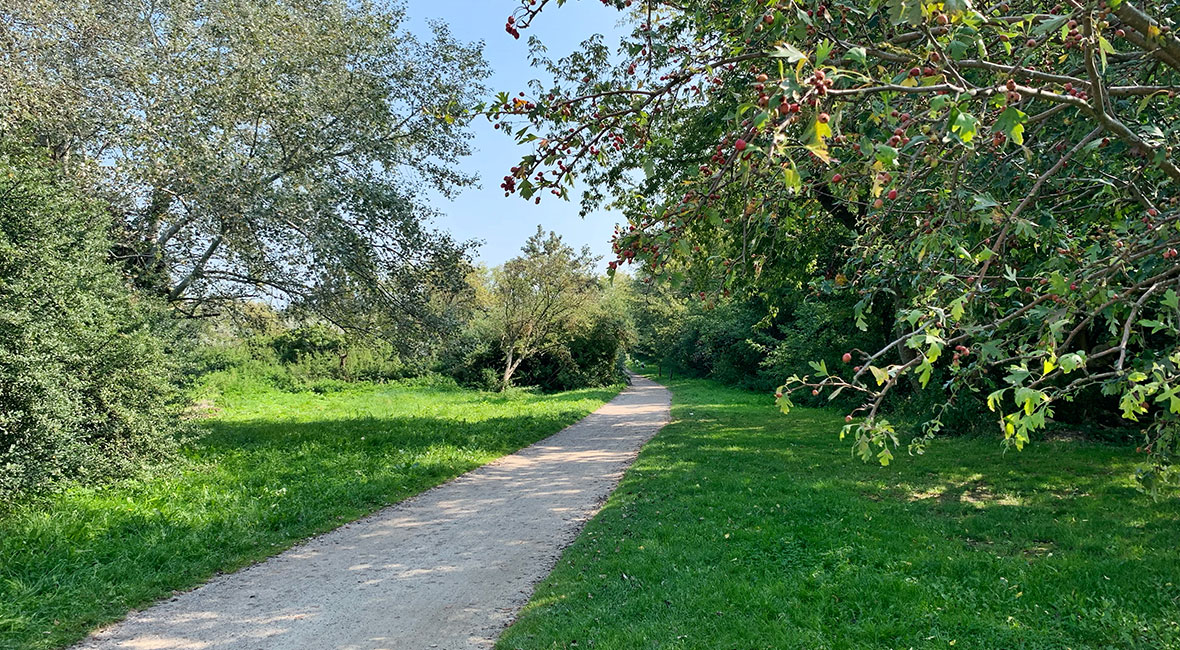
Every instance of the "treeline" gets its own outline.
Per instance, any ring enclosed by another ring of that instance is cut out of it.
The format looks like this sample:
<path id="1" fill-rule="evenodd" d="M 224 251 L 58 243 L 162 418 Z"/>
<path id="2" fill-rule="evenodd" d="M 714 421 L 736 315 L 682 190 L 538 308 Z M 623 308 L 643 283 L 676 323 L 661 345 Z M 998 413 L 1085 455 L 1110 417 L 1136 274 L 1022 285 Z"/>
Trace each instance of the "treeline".
<path id="1" fill-rule="evenodd" d="M 805 287 L 734 295 L 702 294 L 692 291 L 690 282 L 680 286 L 650 280 L 642 267 L 636 280 L 628 282 L 630 311 L 638 337 L 630 354 L 662 377 L 706 377 L 729 385 L 773 394 L 787 377 L 815 375 L 823 368 L 856 370 L 855 360 L 845 361 L 845 353 L 855 359 L 891 341 L 897 327 L 888 314 L 860 316 L 853 296 L 817 293 Z M 986 402 L 987 391 L 957 393 L 949 400 L 929 393 L 916 381 L 905 381 L 896 388 L 887 405 L 897 416 L 903 438 L 924 433 L 921 423 L 937 418 L 948 435 L 996 433 L 996 426 Z M 1055 428 L 1076 436 L 1112 440 L 1134 438 L 1140 430 L 1111 414 L 1115 398 L 1090 389 L 1067 410 L 1059 411 Z M 856 408 L 861 396 L 850 392 L 817 392 L 796 396 L 799 404 L 816 407 Z M 935 368 L 929 382 L 947 382 L 956 368 Z M 1005 378 L 998 374 L 984 385 L 999 388 Z M 904 351 L 884 360 L 904 364 Z M 848 325 L 861 317 L 864 328 Z"/>
<path id="2" fill-rule="evenodd" d="M 242 303 L 203 329 L 203 343 L 197 347 L 192 366 L 197 377 L 221 373 L 211 385 L 215 390 L 226 385 L 238 390 L 260 382 L 278 390 L 329 392 L 355 381 L 383 382 L 438 374 L 464 387 L 493 392 L 520 386 L 548 391 L 614 384 L 623 380 L 626 355 L 636 336 L 629 311 L 630 283 L 623 277 L 614 283 L 597 273 L 588 251 L 575 252 L 557 234 L 537 231 L 518 256 L 496 268 L 469 266 L 462 291 L 448 296 L 451 327 L 433 337 L 418 339 L 413 347 L 369 331 L 344 329 L 315 315 L 291 309 L 280 310 L 261 302 Z"/>

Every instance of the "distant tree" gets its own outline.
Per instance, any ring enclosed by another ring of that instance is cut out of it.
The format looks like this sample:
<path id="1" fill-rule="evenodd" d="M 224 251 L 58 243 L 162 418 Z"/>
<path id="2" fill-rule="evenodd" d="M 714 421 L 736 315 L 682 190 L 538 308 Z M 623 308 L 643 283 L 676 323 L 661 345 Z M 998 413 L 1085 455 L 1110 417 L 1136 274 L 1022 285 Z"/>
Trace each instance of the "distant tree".
<path id="1" fill-rule="evenodd" d="M 312 306 L 342 324 L 377 309 L 407 317 L 404 326 L 430 320 L 428 284 L 461 283 L 468 246 L 424 226 L 431 214 L 414 197 L 425 184 L 449 192 L 472 181 L 454 163 L 470 150 L 463 114 L 481 93 L 487 70 L 478 44 L 458 43 L 440 23 L 426 40 L 406 30 L 401 6 L 341 0 L 283 0 L 275 2 L 216 0 L 164 0 L 148 3 L 12 0 L 0 12 L 0 132 L 31 126 L 30 137 L 75 171 L 85 171 L 116 222 L 115 254 L 141 287 L 164 297 L 180 312 L 196 316 L 215 312 L 221 302 L 268 294 Z M 347 294 L 351 310 L 332 300 Z"/>
<path id="2" fill-rule="evenodd" d="M 633 287 L 629 295 L 629 311 L 634 321 L 637 338 L 635 353 L 646 360 L 654 361 L 662 374 L 674 340 L 685 324 L 688 308 L 687 299 L 667 283 L 656 283 L 648 273 L 640 273 L 631 283 Z M 616 274 L 614 281 L 619 282 L 623 275 Z"/>
<path id="3" fill-rule="evenodd" d="M 510 387 L 513 374 L 526 359 L 560 345 L 576 319 L 598 295 L 599 289 L 593 266 L 596 260 L 585 246 L 580 253 L 563 242 L 555 232 L 545 233 L 539 225 L 536 234 L 529 238 L 522 249 L 523 255 L 511 259 L 493 273 L 492 318 L 500 336 L 500 347 L 503 357 L 502 387 Z"/>

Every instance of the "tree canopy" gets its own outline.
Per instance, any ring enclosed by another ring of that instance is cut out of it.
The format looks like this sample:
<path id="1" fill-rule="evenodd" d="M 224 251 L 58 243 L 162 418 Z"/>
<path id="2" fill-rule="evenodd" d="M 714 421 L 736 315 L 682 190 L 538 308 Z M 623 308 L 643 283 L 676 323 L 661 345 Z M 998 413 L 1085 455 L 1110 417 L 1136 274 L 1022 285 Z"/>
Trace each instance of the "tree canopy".
<path id="1" fill-rule="evenodd" d="M 597 279 L 593 267 L 595 260 L 587 247 L 579 252 L 563 242 L 555 232 L 546 233 L 539 225 L 537 232 L 526 241 L 521 255 L 508 261 L 493 273 L 492 293 L 495 299 L 492 306 L 492 319 L 500 336 L 500 346 L 503 357 L 502 387 L 510 387 L 513 374 L 525 360 L 552 347 L 563 344 L 564 337 L 597 294 Z"/>
<path id="2" fill-rule="evenodd" d="M 846 324 L 890 332 L 881 348 L 847 351 L 845 369 L 816 362 L 811 373 L 786 378 L 778 396 L 785 410 L 799 391 L 862 396 L 843 429 L 863 456 L 889 463 L 899 438 L 882 407 L 890 391 L 907 386 L 942 392 L 947 404 L 968 393 L 984 394 L 1006 442 L 1020 448 L 1064 403 L 1084 398 L 1145 427 L 1143 485 L 1172 476 L 1168 462 L 1180 451 L 1180 277 L 1176 146 L 1179 138 L 1180 42 L 1174 34 L 1176 3 L 1139 3 L 1128 0 L 1020 0 L 983 5 L 970 1 L 873 0 L 863 4 L 820 0 L 604 1 L 622 12 L 633 28 L 615 50 L 595 37 L 567 59 L 549 62 L 538 39 L 537 56 L 557 78 L 552 86 L 534 85 L 518 98 L 502 94 L 489 110 L 529 151 L 504 179 L 504 191 L 538 201 L 547 193 L 567 198 L 576 179 L 591 187 L 581 198 L 586 209 L 607 203 L 623 209 L 629 223 L 616 234 L 613 266 L 642 261 L 656 279 L 689 284 L 706 303 L 736 291 L 770 295 L 783 286 L 856 297 Z M 507 30 L 516 33 L 543 24 L 543 11 L 564 3 L 528 0 L 508 20 Z M 941 428 L 940 409 L 935 409 L 910 449 L 915 452 Z"/>
<path id="3" fill-rule="evenodd" d="M 425 225 L 433 213 L 416 200 L 420 187 L 431 186 L 445 193 L 472 182 L 454 163 L 470 151 L 463 114 L 481 95 L 487 70 L 478 45 L 459 42 L 439 23 L 424 39 L 405 29 L 403 8 L 367 2 L 235 2 L 180 0 L 146 3 L 92 3 L 67 0 L 16 0 L 0 10 L 0 130 L 25 133 L 65 164 L 85 175 L 116 221 L 115 253 L 142 287 L 165 297 L 181 312 L 197 316 L 216 310 L 219 301 L 264 295 L 319 308 L 339 323 L 377 308 L 406 319 L 405 326 L 430 317 L 428 285 L 460 287 L 469 246 Z M 347 296 L 365 309 L 345 311 L 336 296 Z"/>

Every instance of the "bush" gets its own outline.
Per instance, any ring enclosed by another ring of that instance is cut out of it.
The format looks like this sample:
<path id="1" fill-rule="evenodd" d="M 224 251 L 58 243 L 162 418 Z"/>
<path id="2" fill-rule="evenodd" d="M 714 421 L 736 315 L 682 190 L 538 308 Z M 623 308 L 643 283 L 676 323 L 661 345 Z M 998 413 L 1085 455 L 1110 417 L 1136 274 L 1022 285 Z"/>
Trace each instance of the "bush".
<path id="1" fill-rule="evenodd" d="M 109 217 L 94 204 L 80 198 L 52 165 L 38 155 L 6 149 L 0 155 L 0 282 L 0 499 L 47 489 L 70 480 L 92 481 L 131 473 L 146 460 L 163 456 L 174 448 L 182 400 L 177 385 L 176 325 L 163 305 L 126 287 L 121 272 L 109 262 Z"/>
<path id="2" fill-rule="evenodd" d="M 633 329 L 626 317 L 603 309 L 597 309 L 569 331 L 564 339 L 522 362 L 513 377 L 513 384 L 536 387 L 546 391 L 557 391 L 613 384 L 623 379 L 623 365 L 626 350 L 634 338 Z M 440 372 L 453 378 L 460 385 L 488 391 L 501 389 L 503 360 L 495 328 L 487 321 L 477 320 L 452 339 L 440 354 L 437 366 Z"/>
<path id="3" fill-rule="evenodd" d="M 501 380 L 498 370 L 501 359 L 496 335 L 489 323 L 485 321 L 474 321 L 449 341 L 440 354 L 438 364 L 438 371 L 454 379 L 460 385 L 481 390 L 498 390 Z"/>
<path id="4" fill-rule="evenodd" d="M 881 336 L 876 330 L 861 331 L 852 324 L 848 316 L 852 309 L 851 302 L 837 297 L 830 297 L 825 300 L 814 299 L 807 302 L 797 302 L 779 326 L 780 340 L 770 350 L 762 365 L 763 371 L 777 386 L 793 375 L 815 375 L 816 371 L 811 367 L 810 362 L 822 361 L 830 368 L 843 367 L 842 355 L 854 349 L 869 350 L 880 344 Z"/>
<path id="5" fill-rule="evenodd" d="M 357 337 L 320 323 L 310 324 L 289 328 L 278 322 L 281 315 L 274 311 L 272 320 L 259 327 L 257 320 L 229 319 L 214 323 L 206 332 L 205 341 L 195 356 L 192 371 L 207 391 L 217 394 L 235 393 L 243 386 L 294 392 L 312 391 L 323 392 L 339 390 L 348 382 L 388 382 L 421 375 L 430 372 L 430 359 L 407 362 L 400 358 L 391 344 L 378 339 Z M 248 303 L 239 307 L 245 311 L 264 312 L 271 309 L 260 303 Z"/>
<path id="6" fill-rule="evenodd" d="M 568 339 L 558 346 L 525 361 L 517 371 L 517 381 L 525 385 L 537 386 L 545 390 L 555 391 L 614 384 L 622 380 L 625 352 L 635 337 L 629 322 L 624 316 L 597 309 L 586 322 L 573 330 Z"/>
<path id="7" fill-rule="evenodd" d="M 347 342 L 343 333 L 324 324 L 313 324 L 289 329 L 272 339 L 272 345 L 281 361 L 288 364 L 295 363 L 307 357 L 333 355 L 347 357 Z"/>

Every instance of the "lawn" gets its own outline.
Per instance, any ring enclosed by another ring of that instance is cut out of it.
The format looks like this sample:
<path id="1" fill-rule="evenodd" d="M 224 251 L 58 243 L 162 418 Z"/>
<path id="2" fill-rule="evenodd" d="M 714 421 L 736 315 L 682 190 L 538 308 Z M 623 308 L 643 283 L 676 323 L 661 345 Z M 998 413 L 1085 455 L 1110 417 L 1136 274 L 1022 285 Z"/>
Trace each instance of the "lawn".
<path id="1" fill-rule="evenodd" d="M 443 386 L 379 385 L 364 384 L 327 394 L 282 392 L 257 385 L 227 393 L 218 402 L 220 411 L 200 425 L 204 435 L 186 447 L 184 461 L 151 476 L 101 489 L 76 489 L 0 514 L 0 649 L 58 648 L 79 639 L 96 626 L 118 619 L 131 609 L 200 583 L 217 572 L 230 571 L 279 552 L 306 537 L 330 529 L 412 495 L 555 432 L 585 416 L 614 395 L 618 389 L 590 389 L 547 395 L 525 393 L 487 394 Z"/>
<path id="2" fill-rule="evenodd" d="M 1021 452 L 1004 452 L 994 438 L 941 439 L 922 457 L 899 456 L 890 468 L 861 463 L 837 437 L 839 414 L 801 408 L 787 417 L 776 411 L 769 396 L 728 389 L 701 380 L 669 381 L 674 392 L 673 421 L 646 447 L 613 496 L 570 548 L 497 647 L 501 650 L 553 648 L 605 649 L 694 648 L 714 650 L 772 648 L 1180 648 L 1180 501 L 1153 502 L 1135 491 L 1129 478 L 1136 457 L 1133 447 L 1066 441 L 1038 441 Z"/>

